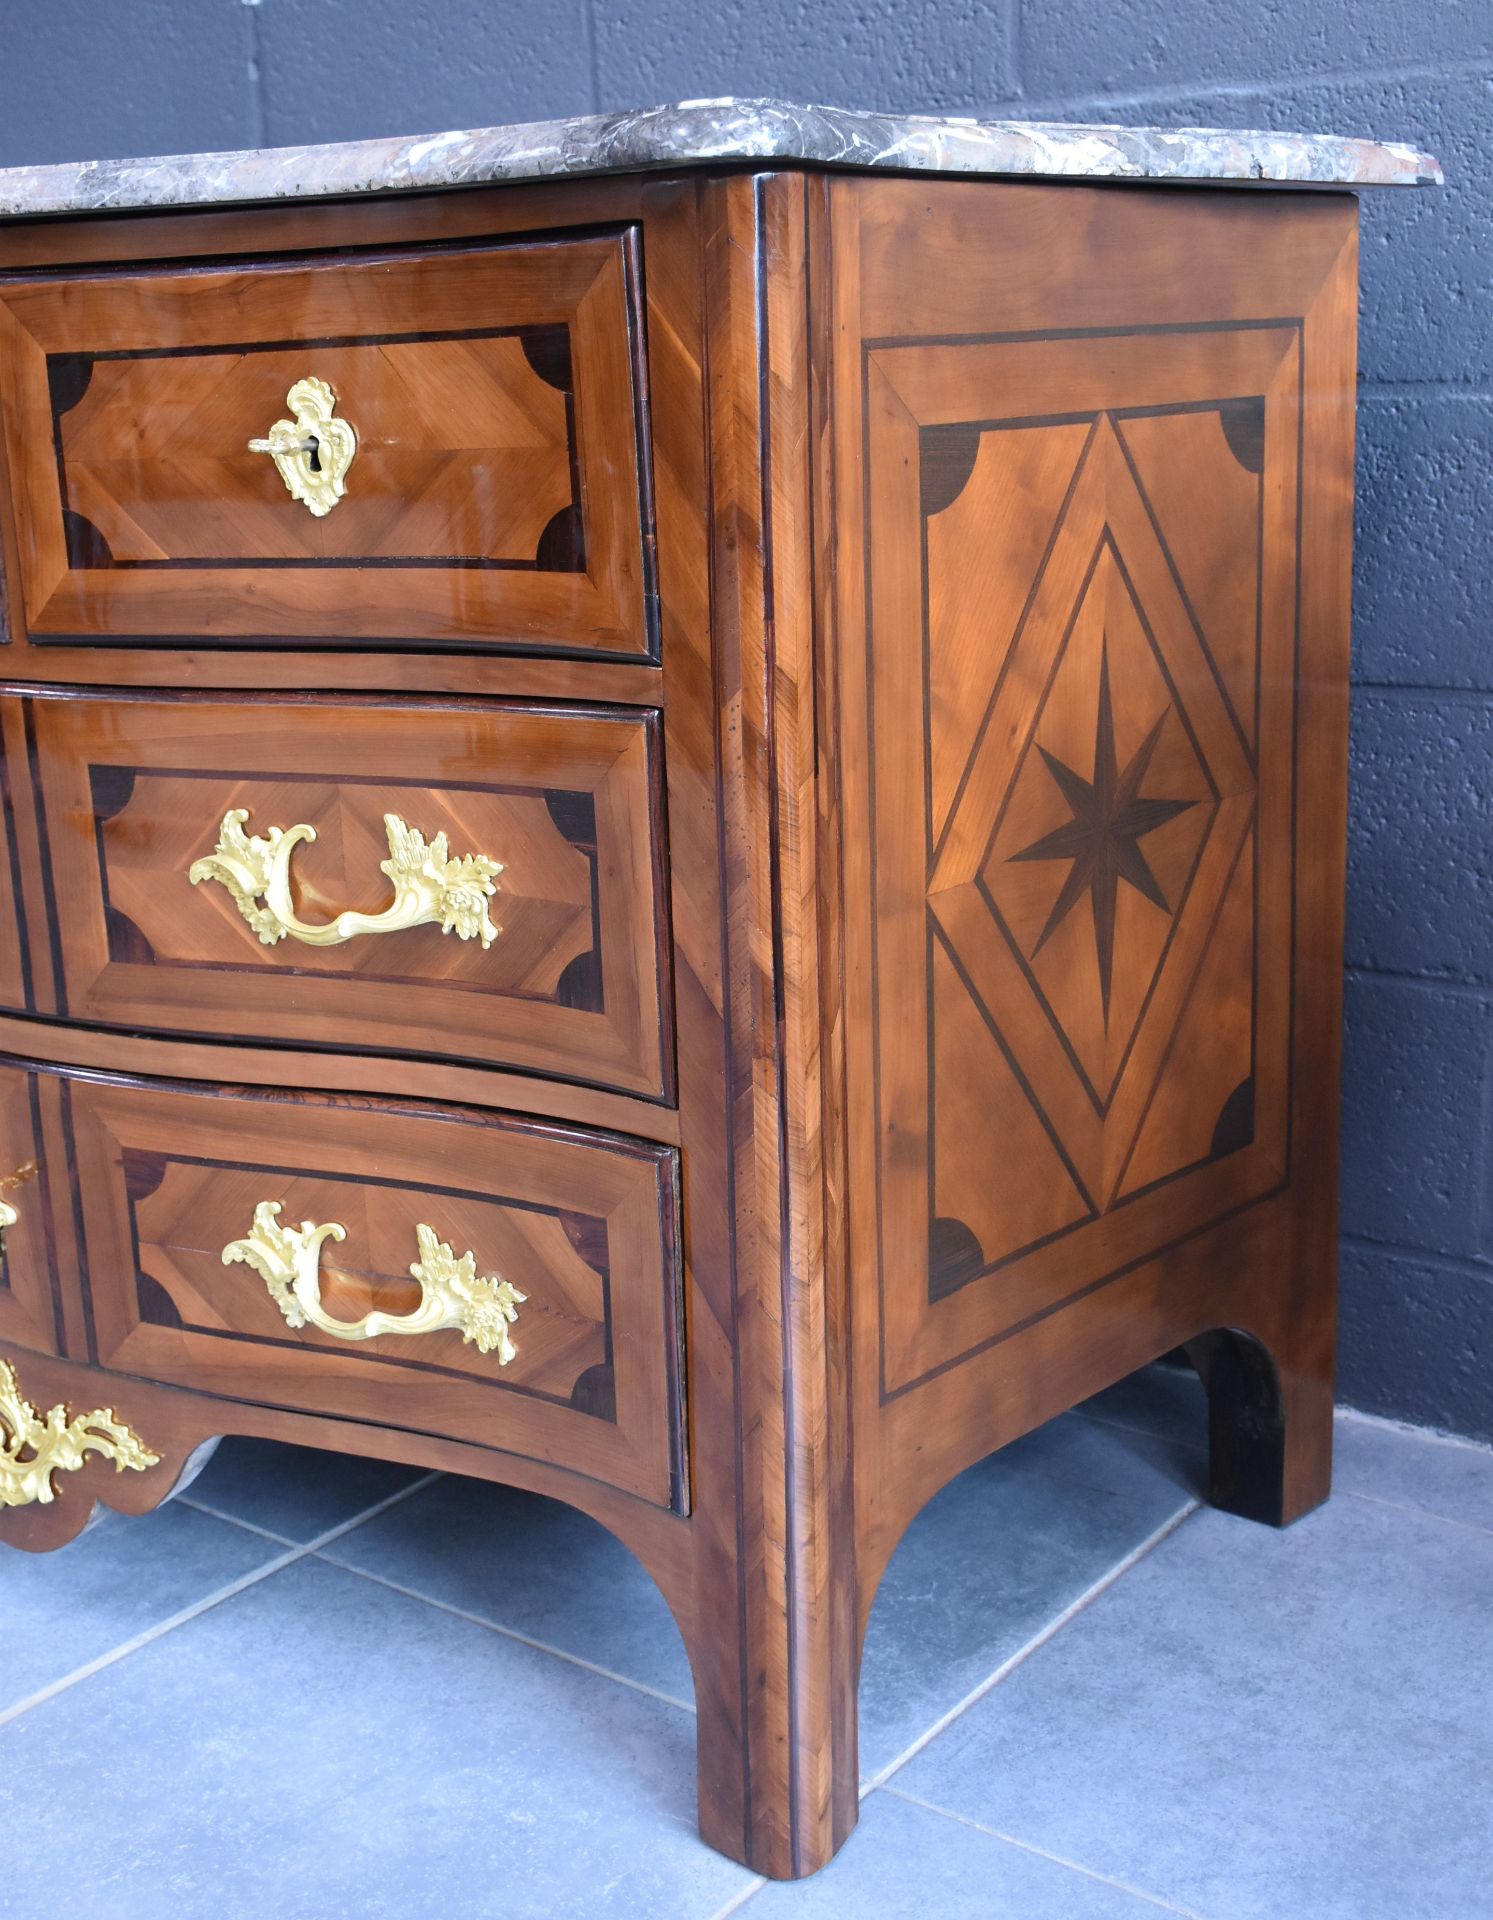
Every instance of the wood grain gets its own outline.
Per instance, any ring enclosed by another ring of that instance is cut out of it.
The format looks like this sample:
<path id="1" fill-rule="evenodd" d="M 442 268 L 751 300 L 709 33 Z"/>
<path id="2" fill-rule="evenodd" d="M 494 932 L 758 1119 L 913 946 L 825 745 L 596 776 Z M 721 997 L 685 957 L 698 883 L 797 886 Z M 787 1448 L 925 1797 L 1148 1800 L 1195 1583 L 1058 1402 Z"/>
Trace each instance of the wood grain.
<path id="1" fill-rule="evenodd" d="M 17 1219 L 0 1233 L 0 1340 L 43 1352 L 60 1351 L 63 1327 L 52 1211 L 54 1174 L 50 1169 L 43 1136 L 42 1089 L 20 1075 L 0 1075 L 0 1200 L 15 1210 Z"/>
<path id="2" fill-rule="evenodd" d="M 13 481 L 27 623 L 34 636 L 317 638 L 327 643 L 383 638 L 652 656 L 644 506 L 630 320 L 632 249 L 626 236 L 277 266 L 34 280 L 0 286 L 1 403 Z M 359 438 L 344 501 L 318 520 L 287 493 L 270 461 L 247 446 L 284 415 L 288 387 L 310 373 L 329 382 Z"/>
<path id="3" fill-rule="evenodd" d="M 653 1102 L 538 1077 L 439 1062 L 361 1054 L 313 1053 L 266 1045 L 247 1047 L 236 1041 L 194 1042 L 81 1027 L 59 1019 L 22 1018 L 0 1014 L 0 1051 L 40 1061 L 149 1077 L 158 1076 L 270 1086 L 294 1085 L 310 1090 L 387 1095 L 491 1108 L 548 1118 L 603 1131 L 635 1134 L 677 1147 L 680 1140 L 679 1113 Z"/>
<path id="4" fill-rule="evenodd" d="M 670 1150 L 450 1109 L 309 1095 L 59 1075 L 79 1207 L 91 1350 L 107 1371 L 206 1390 L 233 1401 L 262 1402 L 430 1431 L 550 1461 L 666 1505 L 685 1500 L 679 1429 L 675 1158 Z M 223 1247 L 247 1234 L 258 1204 L 280 1201 L 286 1223 L 338 1221 L 348 1238 L 323 1252 L 324 1301 L 338 1318 L 411 1311 L 419 1294 L 409 1274 L 418 1222 L 528 1295 L 513 1332 L 519 1355 L 505 1368 L 453 1332 L 348 1343 L 310 1327 L 291 1329 L 252 1268 L 222 1263 Z M 0 1080 L 14 1099 L 51 1077 L 10 1065 Z"/>
<path id="5" fill-rule="evenodd" d="M 505 1065 L 665 1097 L 672 1083 L 656 817 L 659 778 L 657 728 L 649 715 L 488 705 L 337 701 L 249 702 L 178 697 L 169 700 L 40 698 L 28 713 L 47 849 L 54 943 L 68 1016 L 125 1028 L 377 1050 Z M 310 823 L 318 838 L 292 856 L 300 918 L 320 925 L 346 908 L 377 913 L 390 899 L 384 814 L 395 811 L 430 839 L 446 831 L 452 854 L 482 852 L 504 863 L 490 911 L 501 932 L 489 947 L 424 926 L 317 949 L 291 939 L 264 946 L 222 885 L 187 882 L 192 863 L 212 851 L 226 811 L 247 810 L 249 834 Z"/>
<path id="6" fill-rule="evenodd" d="M 1238 1510 L 1289 1520 L 1326 1494 L 1330 1451 L 1333 1183 L 1341 913 L 1345 505 L 1350 487 L 1352 204 L 1014 188 L 997 196 L 921 195 L 894 181 L 834 184 L 835 647 L 844 720 L 846 1070 L 855 1291 L 855 1465 L 862 1619 L 892 1547 L 919 1506 L 959 1468 L 1173 1345 L 1193 1340 L 1210 1378 L 1217 1497 Z"/>
<path id="7" fill-rule="evenodd" d="M 54 1507 L 0 1516 L 0 1537 L 34 1548 L 72 1537 L 95 1500 L 147 1511 L 211 1433 L 254 1433 L 498 1478 L 573 1502 L 633 1547 L 668 1597 L 695 1672 L 701 1832 L 717 1848 L 774 1878 L 812 1873 L 854 1825 L 859 1641 L 886 1562 L 920 1507 L 961 1469 L 1173 1347 L 1186 1344 L 1209 1389 L 1214 1502 L 1280 1524 L 1324 1497 L 1330 1468 L 1355 269 L 1355 208 L 1345 197 L 739 172 L 507 188 L 366 203 L 57 223 L 0 231 L 0 408 L 35 406 L 37 336 L 86 342 L 120 286 L 119 350 L 62 417 L 74 473 L 92 467 L 154 544 L 210 560 L 211 522 L 172 504 L 164 436 L 137 472 L 109 436 L 151 342 L 204 350 L 194 421 L 237 398 L 279 335 L 215 333 L 222 301 L 289 286 L 303 315 L 383 271 L 412 333 L 499 270 L 512 326 L 571 328 L 574 436 L 611 450 L 603 484 L 639 555 L 617 619 L 591 605 L 512 616 L 523 568 L 447 569 L 509 610 L 486 624 L 420 616 L 369 566 L 382 624 L 296 619 L 281 583 L 207 615 L 184 587 L 176 622 L 132 626 L 111 580 L 95 604 L 118 631 L 30 632 L 12 585 L 0 719 L 17 898 L 0 939 L 0 1043 L 22 1059 L 0 1147 L 40 1150 L 48 1253 L 0 1290 L 0 1334 L 37 1398 L 117 1407 L 165 1456 L 154 1476 L 79 1474 Z M 302 884 L 318 905 L 362 905 L 377 817 L 398 781 L 449 817 L 454 844 L 512 838 L 515 941 L 499 977 L 437 941 L 413 1046 L 410 975 L 369 954 L 240 968 L 230 911 L 156 889 L 190 851 L 188 792 L 289 812 L 325 826 Z M 285 1341 L 271 1306 L 211 1257 L 271 1173 L 308 1215 L 342 1205 L 351 1237 L 337 1299 L 400 1298 L 409 1206 L 439 1189 L 458 1236 L 537 1263 L 567 1304 L 526 1395 L 448 1344 L 390 1415 L 388 1382 L 408 1357 Z M 483 444 L 518 407 L 532 491 L 480 523 L 511 558 L 562 493 L 560 390 L 510 332 L 480 347 Z M 324 557 L 392 538 L 435 560 L 477 543 L 472 517 L 427 515 L 390 463 L 388 519 L 348 518 Z M 278 521 L 244 479 L 231 520 L 240 558 L 306 559 L 308 530 Z M 593 803 L 603 988 L 557 985 L 586 952 L 582 808 L 559 791 Z M 0 549 L 12 582 L 56 462 L 0 507 Z M 559 263 L 595 258 L 593 313 L 545 307 Z M 617 1421 L 567 1400 L 610 1340 Z M 406 343 L 438 395 L 465 359 L 450 340 Z M 588 395 L 576 342 L 589 323 L 614 372 Z M 596 564 L 594 472 L 579 454 L 587 569 Z M 611 1292 L 597 1296 L 594 1228 L 605 1217 Z M 416 456 L 458 437 L 444 401 Z M 681 1361 L 662 1306 L 678 1259 Z"/>
<path id="8" fill-rule="evenodd" d="M 873 768 L 879 914 L 875 965 L 896 991 L 894 1018 L 876 1024 L 883 1150 L 880 1180 L 897 1239 L 884 1242 L 885 1390 L 892 1393 L 1086 1285 L 1172 1231 L 1269 1190 L 1285 1176 L 1296 546 L 1295 335 L 1261 329 L 1146 340 L 1157 365 L 1101 342 L 1051 342 L 1076 410 L 1048 427 L 1051 398 L 1032 371 L 1038 342 L 1001 354 L 948 346 L 871 355 L 870 655 L 879 723 Z M 971 473 L 954 498 L 912 499 L 926 427 L 904 395 L 945 388 L 963 366 L 969 421 L 964 446 Z M 1219 550 L 1243 559 L 1240 619 L 1255 644 L 1234 666 L 1232 699 L 1185 587 Z M 1243 473 L 1219 420 L 1254 397 L 1268 451 L 1258 474 Z M 1145 473 L 1179 469 L 1188 513 L 1163 523 L 1145 490 Z M 1024 504 L 1007 537 L 981 538 L 1012 498 Z M 1157 382 L 1177 369 L 1175 412 L 1155 413 Z M 929 1141 L 922 1168 L 910 1164 L 900 1143 L 921 1128 Z M 1084 349 L 1100 361 L 1108 387 L 1072 363 Z M 894 635 L 924 624 L 922 649 L 895 645 Z M 1212 436 L 1177 433 L 1196 407 Z M 999 1109 L 1006 1117 L 994 1138 L 981 1117 Z M 1279 521 L 1263 525 L 1263 502 L 1279 502 Z"/>

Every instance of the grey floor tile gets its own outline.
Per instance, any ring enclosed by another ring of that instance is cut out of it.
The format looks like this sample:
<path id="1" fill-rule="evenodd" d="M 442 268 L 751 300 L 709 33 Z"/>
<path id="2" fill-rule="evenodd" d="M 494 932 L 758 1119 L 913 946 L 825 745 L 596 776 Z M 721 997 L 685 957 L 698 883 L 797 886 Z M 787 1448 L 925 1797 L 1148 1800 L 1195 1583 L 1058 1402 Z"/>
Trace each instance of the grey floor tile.
<path id="1" fill-rule="evenodd" d="M 1493 1727 L 1486 1708 L 1493 1682 L 1493 1537 L 1347 1497 L 1280 1533 L 1209 1511 L 1192 1517 L 895 1777 L 908 1793 L 1219 1920 L 1487 1920 L 1489 1843 L 1487 1782 L 1493 1775 Z"/>
<path id="2" fill-rule="evenodd" d="M 1335 1421 L 1333 1482 L 1335 1491 L 1357 1493 L 1394 1502 L 1493 1531 L 1493 1448 L 1393 1424 L 1340 1408 Z M 1189 1369 L 1154 1366 L 1134 1374 L 1081 1406 L 1082 1415 L 1128 1430 L 1150 1432 L 1171 1442 L 1181 1456 L 1207 1453 L 1207 1406 L 1200 1379 Z"/>
<path id="3" fill-rule="evenodd" d="M 903 1920 L 916 1913 L 932 1920 L 1158 1920 L 1162 1909 L 1148 1901 L 893 1795 L 876 1791 L 862 1804 L 859 1828 L 832 1864 L 805 1882 L 767 1885 L 743 1909 L 754 1920 L 780 1915 L 805 1920 Z"/>
<path id="4" fill-rule="evenodd" d="M 1336 1422 L 1334 1478 L 1336 1488 L 1409 1507 L 1493 1532 L 1493 1448 L 1398 1427 L 1349 1413 L 1340 1413 Z"/>
<path id="5" fill-rule="evenodd" d="M 139 1519 L 106 1512 L 66 1550 L 41 1555 L 0 1549 L 0 1712 L 272 1560 L 283 1550 L 262 1537 L 173 1502 Z"/>
<path id="6" fill-rule="evenodd" d="M 521 1490 L 449 1476 L 418 1492 L 329 1546 L 325 1556 L 527 1636 L 687 1703 L 693 1702 L 693 1683 L 683 1644 L 658 1588 L 633 1554 L 595 1520 L 561 1503 Z"/>
<path id="7" fill-rule="evenodd" d="M 1064 1419 L 967 1472 L 936 1498 L 909 1530 L 888 1571 L 871 1618 L 861 1685 L 862 1771 L 873 1776 L 1139 1543 L 1185 1506 L 1195 1487 L 1162 1446 Z M 688 1703 L 693 1684 L 684 1648 L 663 1600 L 639 1562 L 598 1524 L 562 1505 L 514 1490 L 448 1478 L 418 1493 L 328 1547 L 327 1557 L 511 1629 Z"/>
<path id="8" fill-rule="evenodd" d="M 299 1545 L 348 1520 L 421 1477 L 421 1470 L 355 1456 L 296 1447 L 270 1441 L 231 1436 L 225 1440 L 184 1497 L 190 1502 L 262 1528 Z"/>
<path id="9" fill-rule="evenodd" d="M 1167 1445 L 1066 1415 L 965 1472 L 940 1493 L 917 1518 L 894 1555 L 873 1606 L 863 1661 L 860 1706 L 862 1776 L 870 1779 L 1161 1526 L 1184 1510 L 1197 1493 L 1197 1466 Z"/>
<path id="10" fill-rule="evenodd" d="M 690 1715 L 318 1560 L 302 1560 L 0 1729 L 0 1776 L 26 1782 L 23 1845 L 6 1849 L 5 1909 L 16 1914 L 86 1912 L 115 1920 L 211 1920 L 273 1913 L 277 1920 L 551 1919 L 564 1914 L 706 1920 L 751 1878 L 704 1847 L 694 1832 L 694 1724 Z"/>

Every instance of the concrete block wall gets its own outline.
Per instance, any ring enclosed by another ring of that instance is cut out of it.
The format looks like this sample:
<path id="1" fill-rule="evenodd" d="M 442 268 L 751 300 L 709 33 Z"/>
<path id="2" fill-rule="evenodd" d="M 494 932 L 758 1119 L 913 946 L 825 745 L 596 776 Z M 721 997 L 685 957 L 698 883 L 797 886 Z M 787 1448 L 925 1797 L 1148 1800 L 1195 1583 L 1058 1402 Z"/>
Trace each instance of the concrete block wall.
<path id="1" fill-rule="evenodd" d="M 1355 706 L 1344 1146 L 1342 1398 L 1362 1408 L 1493 1439 L 1493 245 L 1493 4 L 1488 0 L 1252 0 L 1231 8 L 1174 0 L 759 0 L 753 7 L 680 0 L 160 0 L 0 0 L 0 164 L 416 132 L 731 92 L 886 107 L 1158 123 L 1322 129 L 1418 139 L 1442 156 L 1451 183 L 1445 191 L 1364 199 Z"/>

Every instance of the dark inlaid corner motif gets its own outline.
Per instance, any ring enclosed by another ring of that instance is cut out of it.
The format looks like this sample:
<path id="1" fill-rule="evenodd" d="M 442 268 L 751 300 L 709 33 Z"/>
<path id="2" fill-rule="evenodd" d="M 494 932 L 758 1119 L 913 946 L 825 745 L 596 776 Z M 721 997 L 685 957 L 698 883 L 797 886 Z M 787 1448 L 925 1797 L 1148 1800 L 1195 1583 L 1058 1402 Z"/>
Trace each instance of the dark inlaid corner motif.
<path id="1" fill-rule="evenodd" d="M 927 827 L 928 1301 L 933 1304 L 1076 1235 L 1170 1182 L 1205 1174 L 1259 1143 L 1259 767 L 1265 403 L 1259 396 L 1162 409 L 1118 409 L 1077 417 L 924 426 L 919 433 Z M 1027 570 L 1021 594 L 980 593 L 979 545 L 1006 542 L 989 567 Z M 1011 497 L 1046 517 L 1042 537 L 1019 549 L 1008 530 Z M 1217 484 L 1214 515 L 1188 516 L 1189 490 Z M 1228 543 L 1237 621 L 1216 585 Z M 1271 1130 L 1279 1131 L 1286 1095 L 1277 1077 Z M 1237 574 L 1237 551 L 1250 553 L 1253 579 Z M 1016 1172 L 996 1172 L 1003 1138 Z"/>
<path id="2" fill-rule="evenodd" d="M 247 551 L 221 551 L 235 518 L 216 520 L 207 494 L 185 519 L 178 469 L 196 470 L 208 456 L 258 482 L 261 467 L 246 440 L 269 423 L 251 421 L 247 407 L 264 404 L 263 381 L 251 379 L 257 355 L 366 349 L 378 362 L 389 349 L 421 348 L 431 361 L 423 399 L 407 422 L 367 416 L 347 496 L 362 505 L 358 482 L 371 460 L 391 462 L 390 476 L 407 509 L 389 525 L 386 482 L 378 483 L 370 541 L 353 556 L 359 567 L 469 568 L 584 574 L 588 561 L 580 478 L 571 328 L 557 322 L 523 327 L 358 335 L 334 339 L 47 355 L 46 370 L 67 568 L 161 571 L 238 567 L 312 568 L 350 565 L 350 556 L 334 551 L 281 551 L 253 542 Z M 556 444 L 490 448 L 495 458 L 540 460 L 547 471 L 557 453 L 568 471 L 568 497 L 546 520 L 531 552 L 496 552 L 478 545 L 485 524 L 480 513 L 445 530 L 458 551 L 425 551 L 430 535 L 421 504 L 429 486 L 451 462 L 481 453 L 483 381 L 489 383 L 493 434 L 499 433 L 511 374 L 472 355 L 475 348 L 500 349 L 509 341 L 518 348 L 521 369 L 559 397 Z M 177 402 L 163 417 L 157 408 L 142 416 L 138 438 L 121 440 L 121 421 L 140 408 L 131 386 L 141 362 L 171 362 Z M 217 447 L 223 417 L 241 415 L 245 433 L 225 452 Z M 340 382 L 345 407 L 359 408 L 355 373 Z M 465 403 L 452 409 L 443 374 L 445 361 Z M 392 390 L 406 406 L 421 396 L 397 382 Z M 399 525 L 410 531 L 411 551 L 399 552 Z M 279 506 L 272 479 L 263 479 L 270 501 Z M 280 526 L 299 532 L 299 521 L 281 516 Z M 410 383 L 420 390 L 419 368 L 411 368 Z M 205 423 L 194 438 L 195 417 Z"/>

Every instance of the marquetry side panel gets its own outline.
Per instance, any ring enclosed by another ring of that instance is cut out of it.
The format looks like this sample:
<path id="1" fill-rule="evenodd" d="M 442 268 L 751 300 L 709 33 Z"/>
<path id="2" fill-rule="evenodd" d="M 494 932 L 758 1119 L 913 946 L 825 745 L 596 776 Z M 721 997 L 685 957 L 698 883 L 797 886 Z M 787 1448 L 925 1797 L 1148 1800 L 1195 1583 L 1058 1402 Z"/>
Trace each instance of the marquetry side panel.
<path id="1" fill-rule="evenodd" d="M 910 1512 L 957 1467 L 1208 1324 L 1282 1329 L 1277 1293 L 1297 1245 L 1314 1249 L 1299 1282 L 1311 1305 L 1278 1345 L 1282 1359 L 1331 1321 L 1332 1273 L 1316 1223 L 1331 1210 L 1332 1135 L 1316 1116 L 1336 1073 L 1336 960 L 1341 924 L 1341 703 L 1318 697 L 1342 673 L 1348 404 L 1335 360 L 1353 264 L 1352 207 L 1023 187 L 922 198 L 896 183 L 856 182 L 835 190 L 836 625 L 846 843 L 847 1094 L 857 1295 L 857 1397 L 881 1464 L 856 1467 L 871 1583 Z"/>
<path id="2" fill-rule="evenodd" d="M 874 962 L 898 990 L 875 1018 L 887 1238 L 882 1249 L 888 1392 L 1099 1282 L 1127 1260 L 1258 1196 L 1286 1177 L 1299 355 L 1295 331 L 1285 328 L 878 349 L 870 355 L 869 669 L 878 719 L 871 793 L 880 898 Z M 904 1155 L 910 1133 L 928 1141 L 920 1166 Z"/>

